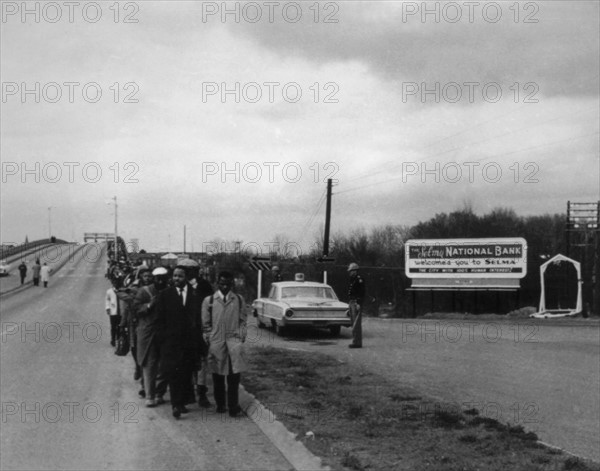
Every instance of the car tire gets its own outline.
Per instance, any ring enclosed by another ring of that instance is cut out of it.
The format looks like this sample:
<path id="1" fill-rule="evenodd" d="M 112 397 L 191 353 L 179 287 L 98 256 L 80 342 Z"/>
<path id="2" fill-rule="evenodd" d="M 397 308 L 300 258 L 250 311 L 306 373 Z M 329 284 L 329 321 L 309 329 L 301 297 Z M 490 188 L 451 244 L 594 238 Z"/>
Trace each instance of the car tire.
<path id="1" fill-rule="evenodd" d="M 328 327 L 330 332 L 332 336 L 336 337 L 340 335 L 341 330 L 341 326 L 337 325 L 333 325 L 335 326 L 330 326 Z"/>
<path id="2" fill-rule="evenodd" d="M 256 317 L 258 329 L 263 329 L 267 326 L 259 319 L 261 318 L 257 315 Z"/>
<path id="3" fill-rule="evenodd" d="M 285 327 L 282 325 L 275 323 L 274 329 L 275 327 L 275 333 L 279 336 L 284 336 L 286 331 Z"/>

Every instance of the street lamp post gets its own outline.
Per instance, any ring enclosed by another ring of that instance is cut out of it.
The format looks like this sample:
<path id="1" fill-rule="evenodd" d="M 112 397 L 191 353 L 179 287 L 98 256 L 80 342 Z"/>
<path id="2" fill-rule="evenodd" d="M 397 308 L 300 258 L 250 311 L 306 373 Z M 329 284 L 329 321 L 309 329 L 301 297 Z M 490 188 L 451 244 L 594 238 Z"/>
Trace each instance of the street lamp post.
<path id="1" fill-rule="evenodd" d="M 117 202 L 117 198 L 115 195 L 113 199 L 114 200 L 115 212 L 115 226 L 114 233 L 115 231 L 114 237 L 115 243 L 114 241 L 115 247 L 114 246 L 115 253 L 115 261 L 118 262 L 118 234 L 117 229 L 118 231 L 117 220 L 117 209 L 118 207 Z"/>
<path id="2" fill-rule="evenodd" d="M 115 262 L 118 261 L 118 248 L 117 243 L 118 239 L 117 226 L 117 211 L 118 207 L 117 202 L 117 198 L 115 195 L 112 199 L 114 203 L 115 211 L 115 218 L 114 239 L 114 256 Z M 109 205 L 112 203 L 108 201 L 107 200 L 106 204 Z M 106 240 L 107 240 L 108 243 L 108 237 Z"/>

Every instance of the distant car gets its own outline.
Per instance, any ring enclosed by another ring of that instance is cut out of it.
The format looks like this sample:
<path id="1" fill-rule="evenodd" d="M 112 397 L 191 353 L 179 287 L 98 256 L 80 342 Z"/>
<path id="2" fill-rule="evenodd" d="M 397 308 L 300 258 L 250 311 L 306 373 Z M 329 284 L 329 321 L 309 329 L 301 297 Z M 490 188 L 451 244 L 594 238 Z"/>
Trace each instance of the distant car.
<path id="1" fill-rule="evenodd" d="M 290 328 L 301 325 L 308 326 L 328 328 L 332 335 L 338 336 L 342 326 L 351 326 L 348 304 L 339 301 L 333 289 L 327 284 L 316 282 L 294 281 L 284 281 L 272 283 L 268 297 L 256 299 L 252 304 L 254 316 L 257 320 L 259 328 L 267 326 L 273 327 L 277 334 L 281 335 Z"/>
<path id="2" fill-rule="evenodd" d="M 9 274 L 9 270 L 10 268 L 8 264 L 7 264 L 3 261 L 1 261 L 0 264 L 0 276 L 8 276 Z"/>

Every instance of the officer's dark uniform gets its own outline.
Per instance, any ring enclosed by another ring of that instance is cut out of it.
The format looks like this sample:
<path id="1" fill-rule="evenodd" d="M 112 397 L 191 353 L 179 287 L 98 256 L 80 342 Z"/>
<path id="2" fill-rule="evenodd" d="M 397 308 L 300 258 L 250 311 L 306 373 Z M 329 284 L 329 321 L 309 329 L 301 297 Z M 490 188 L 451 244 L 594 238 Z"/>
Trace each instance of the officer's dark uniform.
<path id="1" fill-rule="evenodd" d="M 22 286 L 24 283 L 27 271 L 27 265 L 26 267 L 25 263 L 21 263 L 18 268 L 20 275 L 20 279 Z"/>
<path id="2" fill-rule="evenodd" d="M 362 347 L 362 316 L 361 309 L 365 295 L 365 282 L 359 274 L 356 274 L 356 276 L 350 280 L 348 291 L 348 295 L 352 322 L 352 330 L 353 340 L 350 346 L 356 348 Z"/>

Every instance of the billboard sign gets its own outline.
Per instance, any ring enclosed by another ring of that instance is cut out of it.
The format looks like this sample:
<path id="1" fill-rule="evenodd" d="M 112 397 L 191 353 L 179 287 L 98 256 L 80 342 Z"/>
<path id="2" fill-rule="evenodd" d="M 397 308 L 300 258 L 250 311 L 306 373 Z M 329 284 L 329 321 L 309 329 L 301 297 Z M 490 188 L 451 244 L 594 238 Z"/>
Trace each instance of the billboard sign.
<path id="1" fill-rule="evenodd" d="M 478 239 L 434 239 L 412 240 L 407 241 L 405 245 L 405 268 L 406 276 L 412 278 L 523 278 L 527 271 L 527 244 L 524 238 L 482 238 Z"/>

